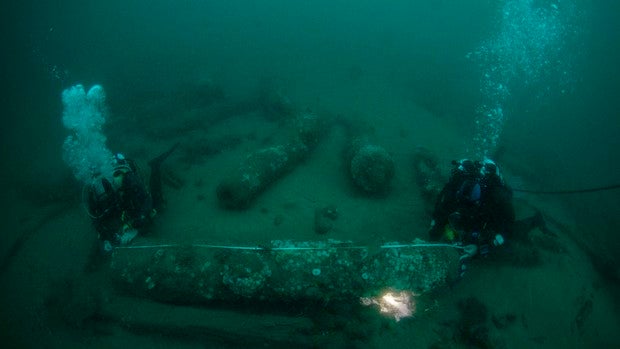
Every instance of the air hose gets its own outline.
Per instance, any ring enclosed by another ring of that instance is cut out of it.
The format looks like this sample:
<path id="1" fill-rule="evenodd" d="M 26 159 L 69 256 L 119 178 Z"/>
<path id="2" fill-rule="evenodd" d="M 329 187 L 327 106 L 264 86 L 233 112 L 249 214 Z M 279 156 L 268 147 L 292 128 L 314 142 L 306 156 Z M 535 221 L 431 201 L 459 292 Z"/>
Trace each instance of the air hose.
<path id="1" fill-rule="evenodd" d="M 620 184 L 611 185 L 599 187 L 583 189 L 571 190 L 545 191 L 534 190 L 518 189 L 512 189 L 513 191 L 518 192 L 528 193 L 535 194 L 570 194 L 585 193 L 601 191 L 611 190 L 620 188 Z"/>

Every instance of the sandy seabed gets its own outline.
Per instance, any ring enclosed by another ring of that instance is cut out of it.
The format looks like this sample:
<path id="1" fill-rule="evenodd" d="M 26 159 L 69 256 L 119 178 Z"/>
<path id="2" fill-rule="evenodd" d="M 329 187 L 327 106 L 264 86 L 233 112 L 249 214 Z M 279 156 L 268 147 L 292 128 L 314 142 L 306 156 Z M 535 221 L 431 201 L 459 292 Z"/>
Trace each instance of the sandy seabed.
<path id="1" fill-rule="evenodd" d="M 515 201 L 518 216 L 523 217 L 539 208 L 548 218 L 549 228 L 557 235 L 551 244 L 535 247 L 539 262 L 532 265 L 501 263 L 484 260 L 473 263 L 465 279 L 452 287 L 421 296 L 414 316 L 397 322 L 382 318 L 363 324 L 359 318 L 352 319 L 347 327 L 347 314 L 329 313 L 338 324 L 318 328 L 302 314 L 270 314 L 264 311 L 244 313 L 238 309 L 180 306 L 161 304 L 120 294 L 110 285 L 105 266 L 96 272 L 85 272 L 96 237 L 88 218 L 81 205 L 75 202 L 36 206 L 20 197 L 17 190 L 7 192 L 11 205 L 4 205 L 3 256 L 15 251 L 2 271 L 2 335 L 7 347 L 109 348 L 116 347 L 183 348 L 286 347 L 294 343 L 307 346 L 378 348 L 397 347 L 459 348 L 491 346 L 497 348 L 557 348 L 618 347 L 618 298 L 597 273 L 577 241 L 574 222 L 557 199 L 518 196 Z M 200 243 L 255 246 L 274 240 L 308 241 L 330 239 L 349 241 L 370 246 L 392 241 L 406 242 L 425 237 L 429 219 L 428 205 L 423 202 L 414 181 L 412 158 L 415 147 L 421 145 L 433 150 L 448 171 L 449 160 L 463 156 L 463 141 L 456 125 L 409 104 L 382 102 L 386 105 L 400 105 L 391 109 L 369 105 L 361 115 L 375 115 L 364 121 L 373 126 L 372 139 L 389 151 L 395 161 L 396 173 L 388 196 L 373 198 L 360 194 L 352 187 L 342 162 L 342 151 L 347 144 L 346 133 L 338 126 L 333 127 L 309 158 L 262 193 L 246 211 L 228 211 L 219 207 L 215 193 L 216 185 L 239 165 L 247 153 L 264 146 L 280 129 L 277 124 L 252 113 L 223 120 L 199 137 L 218 137 L 225 135 L 247 135 L 239 145 L 191 164 L 180 159 L 180 154 L 173 155 L 165 166 L 185 184 L 177 188 L 164 186 L 168 208 L 158 216 L 152 234 L 136 239 L 135 244 Z M 127 142 L 128 153 L 146 154 L 137 161 L 145 168 L 149 157 L 169 146 L 171 142 L 137 138 Z M 338 216 L 331 231 L 324 236 L 314 232 L 314 210 L 330 205 L 337 207 Z M 473 311 L 488 341 L 468 343 L 463 334 L 463 311 Z M 93 313 L 99 314 L 94 327 L 79 322 Z M 503 166 L 506 179 L 511 182 L 511 164 L 509 156 Z M 89 297 L 93 288 L 101 291 L 102 298 L 96 301 Z M 546 241 L 539 231 L 533 231 L 534 241 Z M 51 310 L 60 306 L 71 309 L 70 314 Z M 296 329 L 301 331 L 299 344 L 293 337 Z M 520 184 L 527 185 L 527 178 L 518 178 Z"/>

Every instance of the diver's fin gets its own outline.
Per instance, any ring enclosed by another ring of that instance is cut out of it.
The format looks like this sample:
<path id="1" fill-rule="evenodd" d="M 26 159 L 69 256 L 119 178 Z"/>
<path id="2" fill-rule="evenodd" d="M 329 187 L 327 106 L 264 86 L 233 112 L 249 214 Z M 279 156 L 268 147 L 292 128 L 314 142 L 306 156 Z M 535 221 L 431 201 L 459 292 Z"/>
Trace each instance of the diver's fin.
<path id="1" fill-rule="evenodd" d="M 556 234 L 548 228 L 544 217 L 540 211 L 538 210 L 537 209 L 533 218 L 535 227 L 539 228 L 542 233 L 553 237 L 557 237 L 557 234 Z"/>
<path id="2" fill-rule="evenodd" d="M 156 157 L 150 160 L 148 164 L 152 167 L 156 167 L 160 165 L 166 160 L 168 156 L 172 154 L 177 147 L 178 147 L 180 143 L 176 142 L 170 149 Z"/>
<path id="3" fill-rule="evenodd" d="M 115 196 L 115 192 L 112 185 L 108 179 L 104 178 L 102 178 L 101 181 L 102 187 L 104 188 L 104 192 L 111 197 Z"/>

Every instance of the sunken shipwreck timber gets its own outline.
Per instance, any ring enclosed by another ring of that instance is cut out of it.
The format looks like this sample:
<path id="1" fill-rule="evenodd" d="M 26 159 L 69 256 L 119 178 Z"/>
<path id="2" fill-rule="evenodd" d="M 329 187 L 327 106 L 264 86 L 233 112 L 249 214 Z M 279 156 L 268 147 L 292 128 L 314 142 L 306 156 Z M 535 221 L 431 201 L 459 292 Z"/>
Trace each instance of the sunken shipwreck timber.
<path id="1" fill-rule="evenodd" d="M 424 293 L 444 284 L 448 277 L 456 273 L 459 255 L 458 250 L 446 245 L 433 245 L 418 241 L 410 245 L 387 244 L 380 247 L 371 254 L 368 248 L 331 240 L 314 242 L 295 242 L 277 240 L 264 247 L 235 247 L 204 245 L 178 246 L 136 246 L 114 249 L 111 264 L 115 285 L 135 295 L 163 302 L 186 304 L 207 304 L 245 301 L 312 302 L 342 301 L 347 302 L 359 302 L 360 297 L 373 297 L 386 290 L 401 290 L 417 293 Z"/>
<path id="2" fill-rule="evenodd" d="M 217 187 L 217 197 L 222 207 L 229 209 L 246 209 L 254 199 L 270 185 L 292 170 L 307 157 L 316 146 L 327 130 L 327 125 L 323 119 L 311 113 L 303 113 L 294 119 L 292 135 L 289 140 L 277 145 L 260 149 L 249 154 L 241 165 L 230 173 Z"/>

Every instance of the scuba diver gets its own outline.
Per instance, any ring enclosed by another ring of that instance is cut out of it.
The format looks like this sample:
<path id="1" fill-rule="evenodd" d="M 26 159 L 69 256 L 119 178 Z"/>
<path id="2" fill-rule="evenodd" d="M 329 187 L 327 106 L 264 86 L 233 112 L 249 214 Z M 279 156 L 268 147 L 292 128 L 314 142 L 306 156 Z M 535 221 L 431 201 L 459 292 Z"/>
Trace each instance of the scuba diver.
<path id="1" fill-rule="evenodd" d="M 151 170 L 148 190 L 134 161 L 127 159 L 120 153 L 115 155 L 113 159 L 114 168 L 112 182 L 105 178 L 99 178 L 102 189 L 98 189 L 98 183 L 94 182 L 85 187 L 85 199 L 88 212 L 98 233 L 98 237 L 102 244 L 103 251 L 109 252 L 116 246 L 129 244 L 139 233 L 143 233 L 149 226 L 156 214 L 161 210 L 164 203 L 162 189 L 161 164 L 177 148 L 178 142 L 167 151 L 148 162 Z"/>
<path id="2" fill-rule="evenodd" d="M 442 240 L 461 244 L 465 253 L 461 258 L 458 276 L 462 276 L 466 268 L 465 263 L 475 256 L 485 256 L 494 248 L 503 245 L 506 240 L 522 240 L 526 238 L 529 231 L 537 227 L 546 232 L 546 227 L 542 215 L 539 211 L 532 217 L 516 221 L 512 198 L 512 189 L 505 183 L 496 163 L 489 159 L 485 159 L 481 162 L 465 159 L 458 161 L 453 161 L 453 168 L 448 183 L 444 186 L 439 195 L 433 212 L 429 236 L 431 240 Z"/>

